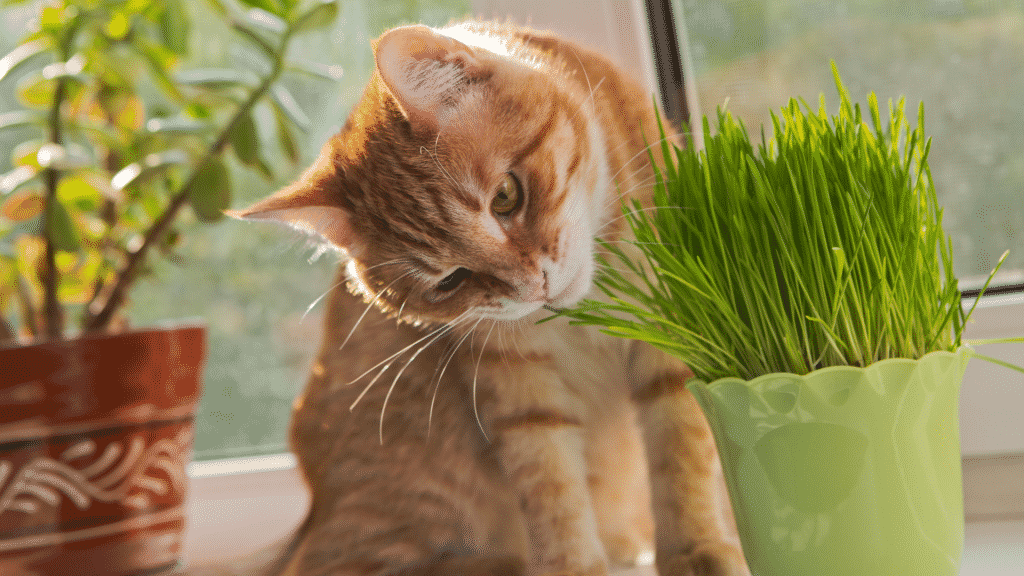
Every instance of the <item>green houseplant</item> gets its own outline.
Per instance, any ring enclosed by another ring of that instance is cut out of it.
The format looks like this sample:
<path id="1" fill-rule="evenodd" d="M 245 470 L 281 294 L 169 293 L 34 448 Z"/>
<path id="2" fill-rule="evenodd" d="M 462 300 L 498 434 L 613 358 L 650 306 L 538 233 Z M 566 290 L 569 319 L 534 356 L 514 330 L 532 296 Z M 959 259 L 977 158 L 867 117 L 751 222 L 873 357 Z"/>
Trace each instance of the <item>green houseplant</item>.
<path id="1" fill-rule="evenodd" d="M 192 415 L 198 400 L 205 347 L 204 327 L 189 322 L 156 329 L 131 329 L 123 311 L 135 282 L 150 272 L 154 258 L 176 259 L 175 249 L 190 221 L 217 222 L 231 202 L 231 159 L 272 179 L 267 152 L 298 159 L 294 128 L 305 128 L 309 121 L 279 78 L 292 72 L 338 80 L 331 67 L 292 62 L 286 56 L 290 41 L 301 32 L 327 25 L 338 11 L 334 1 L 252 0 L 208 3 L 236 32 L 244 67 L 228 69 L 181 69 L 193 41 L 187 5 L 183 0 L 57 0 L 38 4 L 38 13 L 22 43 L 0 60 L 0 82 L 15 82 L 22 108 L 0 114 L 0 135 L 15 143 L 11 169 L 0 178 L 0 572 L 44 574 L 82 573 L 133 574 L 168 567 L 177 561 L 183 524 L 184 472 L 192 444 Z M 276 148 L 261 146 L 258 107 L 270 112 Z"/>
<path id="2" fill-rule="evenodd" d="M 607 267 L 596 283 L 605 296 L 564 312 L 578 323 L 601 325 L 607 333 L 644 341 L 685 360 L 698 377 L 687 386 L 704 410 L 715 436 L 748 563 L 757 576 L 894 574 L 952 576 L 958 573 L 963 541 L 963 515 L 957 406 L 960 385 L 969 356 L 979 356 L 964 344 L 962 333 L 971 311 L 963 308 L 929 168 L 923 105 L 912 128 L 901 103 L 891 107 L 885 122 L 872 93 L 865 118 L 834 74 L 841 100 L 838 116 L 828 116 L 823 98 L 818 111 L 794 100 L 773 119 L 773 138 L 754 148 L 743 125 L 720 110 L 715 134 L 704 119 L 705 151 L 662 148 L 665 159 L 653 207 L 629 206 L 624 209 L 634 240 L 602 247 L 623 268 Z"/>

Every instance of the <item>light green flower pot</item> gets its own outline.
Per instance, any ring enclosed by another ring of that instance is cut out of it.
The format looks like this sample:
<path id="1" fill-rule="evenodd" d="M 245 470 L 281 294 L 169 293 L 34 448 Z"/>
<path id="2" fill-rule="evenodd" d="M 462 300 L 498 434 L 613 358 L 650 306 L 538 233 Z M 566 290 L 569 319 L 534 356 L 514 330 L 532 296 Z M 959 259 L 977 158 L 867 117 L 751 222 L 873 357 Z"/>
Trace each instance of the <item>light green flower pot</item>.
<path id="1" fill-rule="evenodd" d="M 749 381 L 722 379 L 709 384 L 698 380 L 688 384 L 708 418 L 718 446 L 746 558 L 754 576 L 956 576 L 959 572 L 963 542 L 963 504 L 957 398 L 968 358 L 966 348 L 956 353 L 934 352 L 918 360 L 888 359 L 866 367 L 828 367 L 806 375 L 770 374 Z"/>

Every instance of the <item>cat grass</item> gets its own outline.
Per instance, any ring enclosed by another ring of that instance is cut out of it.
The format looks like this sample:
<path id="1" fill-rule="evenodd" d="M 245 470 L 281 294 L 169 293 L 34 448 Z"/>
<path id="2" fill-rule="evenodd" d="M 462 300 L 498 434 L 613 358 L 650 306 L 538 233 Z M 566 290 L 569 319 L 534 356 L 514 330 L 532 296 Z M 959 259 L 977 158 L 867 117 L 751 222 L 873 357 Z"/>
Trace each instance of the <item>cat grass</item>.
<path id="1" fill-rule="evenodd" d="M 931 351 L 959 349 L 970 312 L 964 310 L 954 271 L 951 238 L 945 233 L 928 162 L 929 149 L 923 103 L 912 126 L 904 110 L 904 101 L 890 103 L 884 120 L 874 93 L 868 96 L 867 115 L 851 99 L 833 65 L 840 102 L 838 115 L 828 115 L 824 95 L 816 111 L 803 101 L 793 100 L 772 118 L 773 137 L 761 133 L 756 149 L 742 123 L 720 108 L 714 132 L 707 117 L 703 121 L 705 150 L 682 149 L 663 143 L 664 168 L 658 173 L 653 208 L 625 204 L 622 212 L 636 239 L 632 242 L 604 243 L 596 285 L 607 298 L 587 301 L 563 313 L 576 324 L 600 325 L 606 333 L 647 342 L 686 361 L 699 378 L 709 381 L 724 377 L 752 378 L 774 372 L 807 373 L 818 368 L 841 365 L 864 366 L 888 358 L 919 358 Z"/>

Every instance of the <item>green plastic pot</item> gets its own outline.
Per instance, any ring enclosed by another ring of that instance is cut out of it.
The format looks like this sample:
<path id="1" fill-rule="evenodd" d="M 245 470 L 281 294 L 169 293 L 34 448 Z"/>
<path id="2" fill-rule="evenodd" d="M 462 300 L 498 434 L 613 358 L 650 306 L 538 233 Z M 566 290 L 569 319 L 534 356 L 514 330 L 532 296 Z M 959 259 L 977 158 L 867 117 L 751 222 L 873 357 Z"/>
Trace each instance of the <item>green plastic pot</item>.
<path id="1" fill-rule="evenodd" d="M 708 383 L 697 380 L 689 384 L 714 431 L 745 555 L 754 576 L 957 576 L 960 567 L 964 529 L 958 410 L 959 391 L 968 359 L 967 349 L 956 352 L 933 352 L 918 360 L 889 359 L 864 367 L 829 367 L 801 376 L 787 373 L 769 374 L 750 381 L 727 378 Z"/>

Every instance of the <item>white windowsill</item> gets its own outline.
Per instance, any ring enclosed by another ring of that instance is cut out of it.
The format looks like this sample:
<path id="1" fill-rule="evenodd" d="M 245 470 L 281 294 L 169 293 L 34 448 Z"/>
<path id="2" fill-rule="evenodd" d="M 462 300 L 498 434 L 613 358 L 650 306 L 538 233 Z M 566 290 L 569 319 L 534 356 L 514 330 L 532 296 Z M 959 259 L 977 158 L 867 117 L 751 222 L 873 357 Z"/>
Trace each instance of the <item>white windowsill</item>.
<path id="1" fill-rule="evenodd" d="M 184 543 L 184 560 L 192 566 L 242 557 L 284 538 L 300 524 L 308 508 L 309 498 L 291 454 L 194 463 L 190 467 L 190 491 L 188 499 L 188 527 Z M 1003 458 L 966 459 L 964 476 L 968 519 L 962 576 L 1024 576 L 1024 482 L 1024 455 Z M 656 576 L 654 570 L 643 568 L 620 572 L 615 576 Z M 1017 511 L 1006 514 L 1007 503 Z"/>

